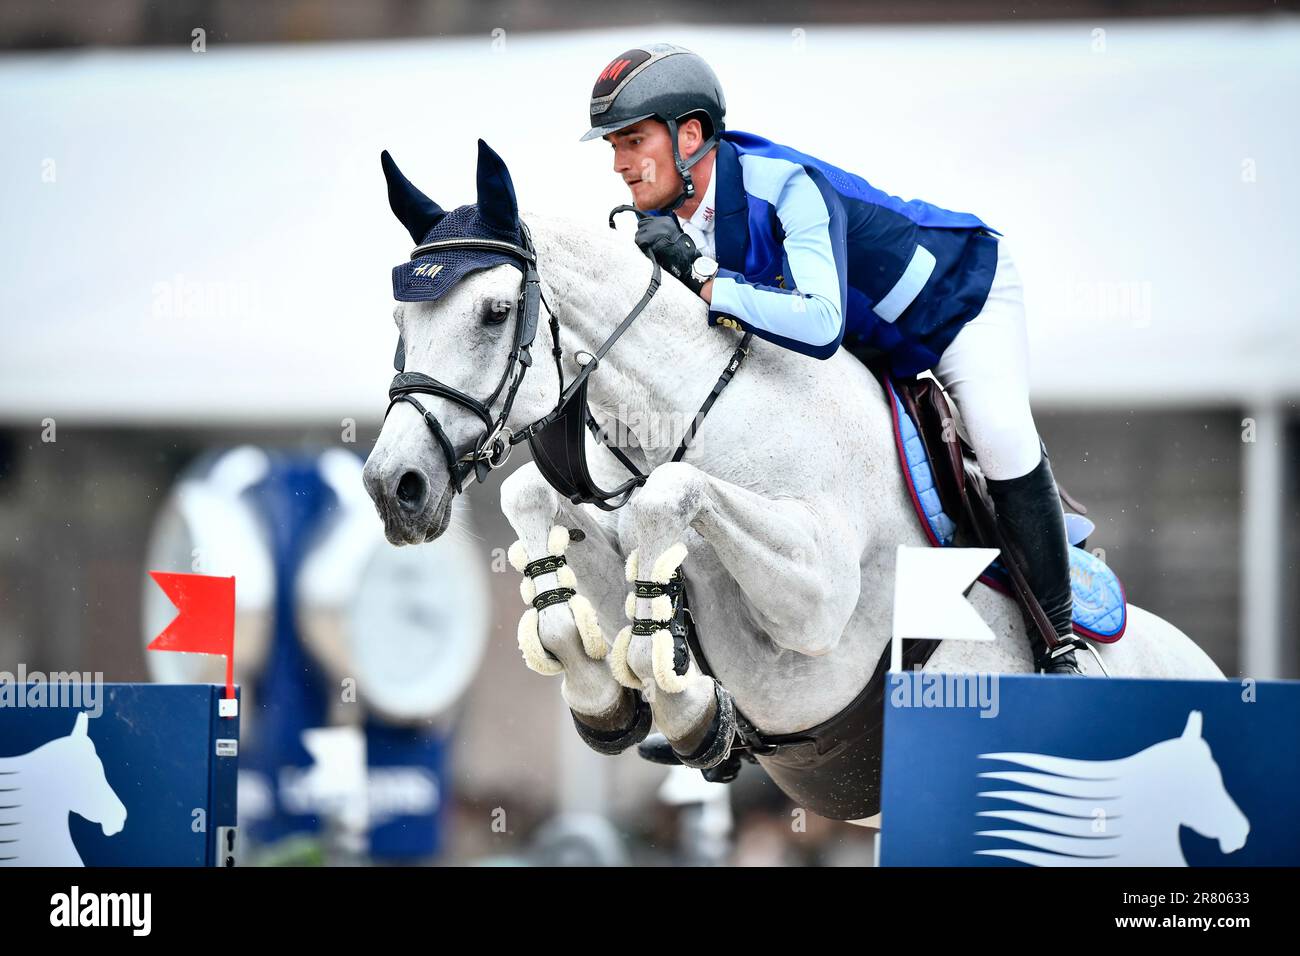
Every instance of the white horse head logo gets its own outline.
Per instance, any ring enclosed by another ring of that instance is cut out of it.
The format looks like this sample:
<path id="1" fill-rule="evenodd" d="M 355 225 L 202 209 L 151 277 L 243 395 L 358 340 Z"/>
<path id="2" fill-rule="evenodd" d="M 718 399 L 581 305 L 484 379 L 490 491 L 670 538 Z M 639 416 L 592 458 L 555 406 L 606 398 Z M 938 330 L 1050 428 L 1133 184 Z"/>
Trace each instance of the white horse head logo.
<path id="1" fill-rule="evenodd" d="M 127 810 L 108 783 L 102 763 L 89 736 L 87 713 L 78 713 L 73 730 L 67 736 L 53 740 L 24 755 L 0 759 L 0 865 L 84 866 L 69 833 L 69 812 L 101 825 L 104 835 L 112 836 L 124 828 Z"/>
<path id="2" fill-rule="evenodd" d="M 982 810 L 976 815 L 1018 823 L 1031 829 L 978 831 L 978 836 L 1010 841 L 1033 849 L 1003 848 L 977 850 L 977 854 L 1001 857 L 1036 866 L 1187 866 L 1178 835 L 1183 824 L 1205 837 L 1217 839 L 1222 853 L 1234 853 L 1245 844 L 1251 825 L 1225 789 L 1221 772 L 1202 734 L 1202 713 L 1192 710 L 1181 736 L 1155 744 L 1130 756 L 1113 760 L 1080 760 L 1033 753 L 987 753 L 980 758 L 1018 764 L 1042 772 L 1002 771 L 980 773 L 980 777 L 1013 782 L 1033 789 L 985 791 L 977 796 L 1009 801 L 1032 810 Z"/>

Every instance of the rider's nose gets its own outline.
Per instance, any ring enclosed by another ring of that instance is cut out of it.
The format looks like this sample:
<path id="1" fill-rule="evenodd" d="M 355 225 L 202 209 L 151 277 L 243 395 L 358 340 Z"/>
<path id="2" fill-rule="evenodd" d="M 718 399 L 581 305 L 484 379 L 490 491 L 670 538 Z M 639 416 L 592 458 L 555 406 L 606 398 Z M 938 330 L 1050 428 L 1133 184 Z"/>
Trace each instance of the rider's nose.
<path id="1" fill-rule="evenodd" d="M 396 490 L 396 497 L 399 508 L 409 514 L 418 514 L 424 506 L 428 496 L 428 484 L 420 473 L 413 471 L 408 471 L 401 477 Z"/>

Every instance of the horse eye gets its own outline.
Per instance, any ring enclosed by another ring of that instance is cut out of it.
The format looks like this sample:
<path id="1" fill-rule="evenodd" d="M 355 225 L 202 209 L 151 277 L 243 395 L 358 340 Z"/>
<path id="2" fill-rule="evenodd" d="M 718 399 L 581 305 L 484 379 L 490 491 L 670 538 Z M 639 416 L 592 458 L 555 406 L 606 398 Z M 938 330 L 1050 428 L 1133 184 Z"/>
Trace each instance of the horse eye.
<path id="1" fill-rule="evenodd" d="M 483 323 L 488 324 L 499 324 L 503 322 L 509 317 L 513 304 L 507 300 L 489 300 L 483 306 Z"/>

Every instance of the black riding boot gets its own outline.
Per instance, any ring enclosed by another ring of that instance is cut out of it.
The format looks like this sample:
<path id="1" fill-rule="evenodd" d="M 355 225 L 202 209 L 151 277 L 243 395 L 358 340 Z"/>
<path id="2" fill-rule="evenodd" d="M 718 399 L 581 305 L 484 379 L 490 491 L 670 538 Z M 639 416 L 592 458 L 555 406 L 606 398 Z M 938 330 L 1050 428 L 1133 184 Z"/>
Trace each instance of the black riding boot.
<path id="1" fill-rule="evenodd" d="M 985 479 L 990 496 L 993 500 L 999 525 L 1018 561 L 1030 589 L 1036 597 L 1058 636 L 1076 643 L 1072 630 L 1072 595 L 1067 535 L 1060 500 L 1045 447 L 1040 443 L 1042 454 L 1039 464 L 1026 475 L 1008 480 Z M 1054 657 L 1049 657 L 1045 641 L 1026 613 L 1025 621 L 1037 671 L 1055 674 L 1080 674 L 1073 646 Z"/>

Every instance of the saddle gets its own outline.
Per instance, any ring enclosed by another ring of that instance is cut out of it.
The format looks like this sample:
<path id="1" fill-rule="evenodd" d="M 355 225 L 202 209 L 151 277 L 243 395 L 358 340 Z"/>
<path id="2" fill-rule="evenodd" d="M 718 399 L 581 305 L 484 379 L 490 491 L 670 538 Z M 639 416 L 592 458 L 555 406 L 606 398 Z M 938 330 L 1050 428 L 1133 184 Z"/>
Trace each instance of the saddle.
<path id="1" fill-rule="evenodd" d="M 917 426 L 918 432 L 934 471 L 936 486 L 945 509 L 948 513 L 969 517 L 968 489 L 973 488 L 991 512 L 992 506 L 982 482 L 968 471 L 977 462 L 973 450 L 955 429 L 955 417 L 945 391 L 934 378 L 914 378 L 890 380 L 903 405 Z M 1057 482 L 1058 492 L 1063 504 L 1077 514 L 1086 516 L 1087 508 L 1070 494 Z M 944 440 L 947 428 L 953 428 L 955 441 Z M 884 385 L 886 376 L 881 369 L 872 368 Z M 995 546 L 979 537 L 981 546 Z"/>
<path id="2" fill-rule="evenodd" d="M 933 544 L 950 544 L 960 537 L 969 546 L 996 548 L 1003 554 L 1009 554 L 973 450 L 956 429 L 956 417 L 943 388 L 933 377 L 893 379 L 879 362 L 867 362 L 867 366 L 880 381 L 889 401 L 896 402 L 912 426 L 906 429 L 907 436 L 920 442 L 920 454 L 909 455 L 900 447 L 903 469 L 912 469 L 907 478 L 919 511 Z M 1038 629 L 1049 648 L 1055 648 L 1061 641 L 1031 590 L 1016 562 L 999 560 L 980 580 L 1014 597 L 1031 625 Z M 1083 549 L 1092 523 L 1082 519 L 1088 509 L 1058 484 L 1058 492 L 1063 505 L 1075 514 L 1065 516 L 1072 543 L 1071 563 L 1083 564 L 1089 576 L 1099 570 L 1099 562 Z M 1118 624 L 1095 628 L 1076 622 L 1075 630 L 1088 637 L 1105 642 L 1117 640 L 1123 631 L 1122 615 Z M 927 482 L 921 492 L 931 491 L 927 508 L 917 494 L 918 479 Z M 895 429 L 901 444 L 904 427 L 896 411 Z M 1109 581 L 1113 574 L 1103 575 Z"/>

